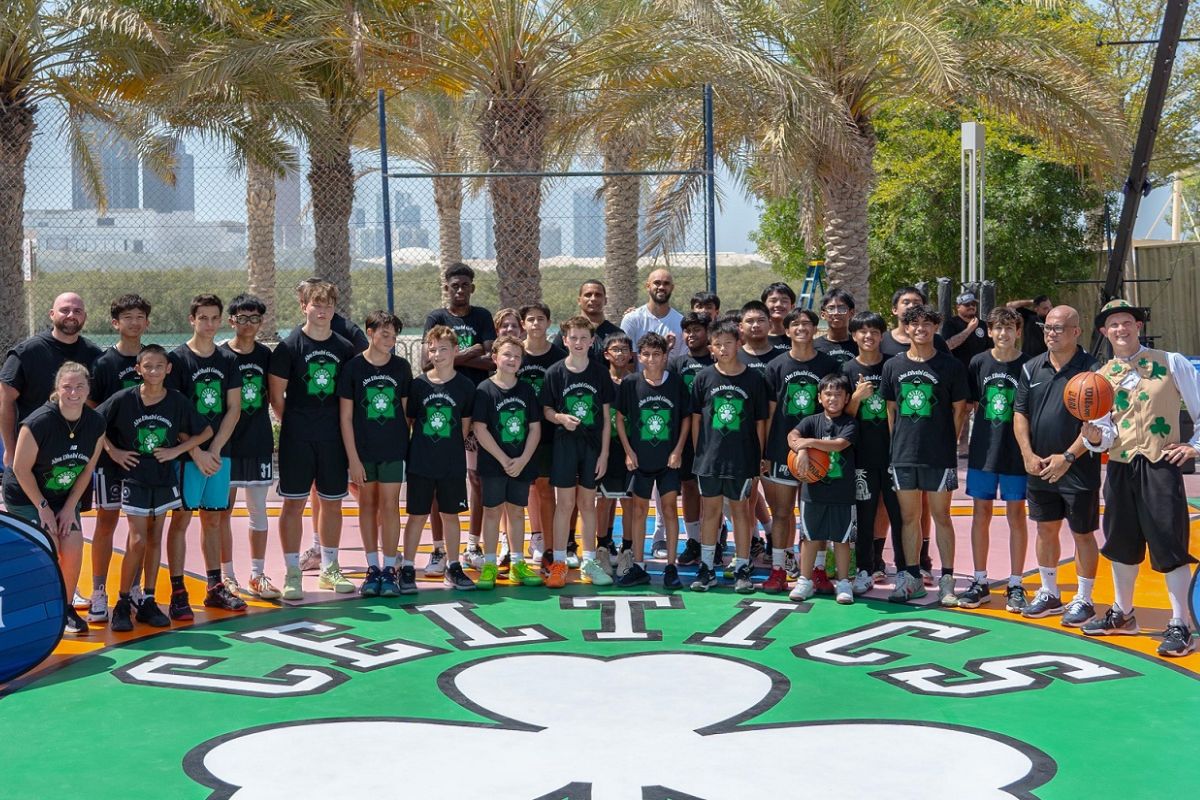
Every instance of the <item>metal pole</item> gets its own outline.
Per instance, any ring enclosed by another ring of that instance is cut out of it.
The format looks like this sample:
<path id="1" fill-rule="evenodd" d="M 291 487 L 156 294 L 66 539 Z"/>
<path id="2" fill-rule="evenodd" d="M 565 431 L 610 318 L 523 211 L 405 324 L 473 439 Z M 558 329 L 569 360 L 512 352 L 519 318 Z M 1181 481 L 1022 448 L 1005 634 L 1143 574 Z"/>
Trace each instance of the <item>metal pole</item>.
<path id="1" fill-rule="evenodd" d="M 708 281 L 708 290 L 715 293 L 717 286 L 715 219 L 715 163 L 713 125 L 713 95 L 711 83 L 704 86 L 703 102 L 706 182 L 706 238 Z"/>
<path id="2" fill-rule="evenodd" d="M 384 88 L 377 91 L 380 151 L 383 230 L 387 306 L 389 313 L 394 313 L 394 279 L 390 211 L 389 186 L 387 154 L 386 115 Z"/>

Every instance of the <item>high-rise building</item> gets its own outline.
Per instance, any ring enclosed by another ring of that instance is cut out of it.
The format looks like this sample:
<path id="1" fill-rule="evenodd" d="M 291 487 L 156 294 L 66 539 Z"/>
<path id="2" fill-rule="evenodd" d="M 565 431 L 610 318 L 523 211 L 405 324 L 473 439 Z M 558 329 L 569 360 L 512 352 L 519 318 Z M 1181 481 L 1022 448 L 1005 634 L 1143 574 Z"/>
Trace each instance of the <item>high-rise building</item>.
<path id="1" fill-rule="evenodd" d="M 139 209 L 139 163 L 137 154 L 132 145 L 120 138 L 109 127 L 97 122 L 92 122 L 84 125 L 84 133 L 90 140 L 92 154 L 98 166 L 105 190 L 108 209 Z M 98 208 L 98 202 L 86 191 L 83 165 L 78 160 L 72 159 L 72 208 L 77 210 Z"/>
<path id="2" fill-rule="evenodd" d="M 603 202 L 592 189 L 583 189 L 573 192 L 573 237 L 572 256 L 586 258 L 603 257 L 605 252 L 604 219 L 604 211 Z"/>
<path id="3" fill-rule="evenodd" d="M 296 173 L 290 173 L 285 177 L 276 181 L 275 236 L 276 246 L 281 249 L 298 249 L 304 247 L 301 217 L 302 212 L 301 191 L 301 177 Z"/>
<path id="4" fill-rule="evenodd" d="M 460 225 L 461 230 L 460 235 L 462 258 L 466 259 L 474 259 L 478 257 L 475 245 L 474 226 L 472 222 L 462 222 Z"/>
<path id="5" fill-rule="evenodd" d="M 153 170 L 143 165 L 142 176 L 142 198 L 143 208 L 164 213 L 181 211 L 194 212 L 195 206 L 194 177 L 194 157 L 186 152 L 186 148 L 180 140 L 176 139 L 174 151 L 174 166 L 175 183 L 172 187 Z"/>
<path id="6" fill-rule="evenodd" d="M 541 227 L 540 244 L 541 258 L 550 258 L 562 255 L 562 231 L 560 226 L 555 223 L 549 223 Z"/>

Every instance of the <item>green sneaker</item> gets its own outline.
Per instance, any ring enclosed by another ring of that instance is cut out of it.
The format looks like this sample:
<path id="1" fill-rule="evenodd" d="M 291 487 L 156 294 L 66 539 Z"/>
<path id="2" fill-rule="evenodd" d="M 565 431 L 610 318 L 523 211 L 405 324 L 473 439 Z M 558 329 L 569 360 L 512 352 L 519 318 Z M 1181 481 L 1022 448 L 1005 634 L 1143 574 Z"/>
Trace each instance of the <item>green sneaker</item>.
<path id="1" fill-rule="evenodd" d="M 490 590 L 494 589 L 498 574 L 498 566 L 494 563 L 485 563 L 481 570 L 479 578 L 475 582 L 476 590 Z"/>
<path id="2" fill-rule="evenodd" d="M 344 576 L 337 561 L 332 561 L 320 574 L 318 585 L 320 589 L 328 590 L 332 590 L 338 593 L 351 593 L 355 591 L 355 587 L 353 583 Z"/>
<path id="3" fill-rule="evenodd" d="M 300 569 L 296 567 L 289 567 L 286 573 L 283 590 L 281 595 L 283 600 L 296 601 L 304 599 L 304 593 L 302 583 L 302 573 Z"/>
<path id="4" fill-rule="evenodd" d="M 524 586 L 539 586 L 543 585 L 543 578 L 524 561 L 514 561 L 511 566 L 510 571 L 510 580 L 512 583 Z"/>

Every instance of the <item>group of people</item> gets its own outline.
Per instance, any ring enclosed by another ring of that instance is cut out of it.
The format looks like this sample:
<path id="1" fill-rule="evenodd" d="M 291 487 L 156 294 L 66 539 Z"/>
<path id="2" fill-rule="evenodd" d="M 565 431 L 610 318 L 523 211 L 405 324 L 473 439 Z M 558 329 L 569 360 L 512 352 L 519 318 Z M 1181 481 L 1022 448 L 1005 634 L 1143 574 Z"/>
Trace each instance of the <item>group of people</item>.
<path id="1" fill-rule="evenodd" d="M 192 338 L 170 352 L 143 341 L 152 307 L 132 293 L 111 303 L 117 343 L 103 353 L 80 334 L 87 315 L 77 294 L 56 297 L 49 330 L 16 346 L 0 371 L 0 430 L 5 446 L 4 498 L 7 509 L 56 535 L 66 586 L 75 587 L 83 565 L 79 511 L 95 500 L 91 598 L 75 597 L 89 619 L 129 631 L 135 622 L 161 627 L 193 616 L 182 574 L 190 519 L 197 511 L 207 578 L 204 606 L 244 611 L 242 596 L 302 600 L 302 571 L 317 568 L 321 589 L 387 597 L 416 593 L 418 544 L 429 520 L 435 545 L 422 573 L 458 590 L 492 589 L 499 580 L 558 588 L 572 580 L 626 587 L 650 584 L 645 545 L 649 505 L 658 505 L 650 556 L 664 560 L 664 588 L 683 588 L 679 566 L 695 566 L 689 589 L 706 592 L 731 577 L 735 592 L 787 593 L 797 602 L 824 593 L 845 604 L 889 578 L 884 555 L 891 530 L 894 603 L 918 599 L 934 586 L 942 606 L 975 608 L 993 599 L 986 563 L 994 501 L 1005 502 L 1010 562 L 1004 608 L 1029 617 L 1056 616 L 1089 635 L 1137 634 L 1132 585 L 1148 547 L 1152 568 L 1164 574 L 1173 613 L 1158 653 L 1178 657 L 1195 648 L 1185 609 L 1192 559 L 1180 466 L 1197 455 L 1200 437 L 1179 441 L 1180 406 L 1200 415 L 1200 381 L 1187 359 L 1140 345 L 1143 311 L 1120 300 L 1106 305 L 1095 320 L 1115 355 L 1101 366 L 1079 346 L 1080 314 L 1043 297 L 996 307 L 981 321 L 975 296 L 959 295 L 954 316 L 945 321 L 918 287 L 902 286 L 892 295 L 893 326 L 836 287 L 809 310 L 782 281 L 730 312 L 712 292 L 694 294 L 686 316 L 671 306 L 674 283 L 668 270 L 655 270 L 646 281 L 647 301 L 615 324 L 605 318 L 606 288 L 593 279 L 580 286 L 578 313 L 557 325 L 542 302 L 492 313 L 471 304 L 475 273 L 460 263 L 445 272 L 446 307 L 427 315 L 416 366 L 394 352 L 403 323 L 385 310 L 370 313 L 362 330 L 336 312 L 336 287 L 311 278 L 296 289 L 303 322 L 272 350 L 257 341 L 267 307 L 255 296 L 197 295 L 189 308 Z M 958 439 L 966 431 L 966 493 L 973 499 L 971 584 L 956 593 L 951 498 L 959 479 Z M 1065 383 L 1083 371 L 1096 371 L 1114 386 L 1112 413 L 1089 424 L 1070 416 L 1062 400 Z M 339 566 L 343 499 L 356 495 L 367 572 L 357 587 Z M 287 571 L 280 589 L 265 575 L 268 489 L 276 482 L 282 502 L 278 526 Z M 233 573 L 230 515 L 240 488 L 250 521 L 251 574 L 244 588 Z M 1066 603 L 1056 581 L 1063 519 L 1074 537 L 1079 587 Z M 106 581 L 120 512 L 128 519 L 129 540 L 111 615 Z M 1117 602 L 1100 616 L 1091 597 L 1101 551 L 1112 563 Z M 1035 523 L 1039 588 L 1031 600 L 1022 586 L 1027 547 L 1026 509 Z M 165 614 L 153 598 L 165 527 L 171 594 Z M 1096 542 L 1103 452 L 1109 453 L 1103 549 Z M 311 502 L 314 540 L 303 553 L 303 518 Z M 88 625 L 72 608 L 66 630 L 85 633 Z M 279 420 L 278 477 L 269 408 Z M 766 581 L 754 582 L 754 561 L 770 563 Z M 461 548 L 460 513 L 469 512 L 467 547 Z M 616 504 L 622 504 L 620 548 L 613 535 Z M 934 577 L 930 539 L 941 561 Z M 679 548 L 679 507 L 687 542 Z M 234 336 L 216 344 L 226 323 Z M 730 531 L 734 557 L 723 559 Z"/>

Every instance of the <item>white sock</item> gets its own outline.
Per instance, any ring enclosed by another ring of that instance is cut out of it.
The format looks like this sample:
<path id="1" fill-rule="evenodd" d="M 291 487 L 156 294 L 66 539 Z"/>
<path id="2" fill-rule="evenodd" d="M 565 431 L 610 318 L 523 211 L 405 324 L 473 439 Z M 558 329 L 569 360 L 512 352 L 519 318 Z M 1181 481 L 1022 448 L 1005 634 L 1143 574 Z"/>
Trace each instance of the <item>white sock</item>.
<path id="1" fill-rule="evenodd" d="M 567 551 L 565 548 L 560 550 L 556 548 L 553 552 L 553 561 L 558 562 L 565 562 L 567 557 Z"/>
<path id="2" fill-rule="evenodd" d="M 433 543 L 433 551 L 445 553 L 446 549 L 444 540 L 440 541 L 435 540 Z"/>
<path id="3" fill-rule="evenodd" d="M 1053 567 L 1043 567 L 1039 566 L 1038 570 L 1040 575 L 1042 588 L 1055 597 L 1059 597 L 1059 591 L 1057 583 L 1057 568 Z"/>
<path id="4" fill-rule="evenodd" d="M 1095 578 L 1087 578 L 1080 575 L 1077 579 L 1078 586 L 1075 598 L 1088 603 L 1093 603 L 1092 594 Z"/>
<path id="5" fill-rule="evenodd" d="M 1022 576 L 1014 574 L 1009 576 L 1008 583 L 1008 587 L 1018 587 L 1022 585 Z"/>
<path id="6" fill-rule="evenodd" d="M 265 559 L 251 559 L 252 566 L 251 573 L 252 577 L 259 577 L 263 575 L 265 570 Z"/>
<path id="7" fill-rule="evenodd" d="M 698 521 L 691 522 L 684 520 L 684 528 L 688 539 L 699 539 L 700 533 L 700 522 Z"/>
<path id="8" fill-rule="evenodd" d="M 1182 565 L 1165 574 L 1165 580 L 1172 610 L 1172 617 L 1181 620 L 1177 624 L 1183 624 L 1182 620 L 1187 618 L 1188 598 L 1188 592 L 1191 580 L 1191 571 L 1188 565 Z"/>
<path id="9" fill-rule="evenodd" d="M 1134 610 L 1133 600 L 1134 592 L 1134 586 L 1139 569 L 1139 565 L 1133 565 L 1111 562 L 1114 579 L 1115 604 L 1122 613 L 1129 614 Z"/>
<path id="10" fill-rule="evenodd" d="M 485 563 L 488 564 L 495 565 L 497 562 L 497 555 L 494 553 L 485 554 Z"/>
<path id="11" fill-rule="evenodd" d="M 323 546 L 320 548 L 321 552 L 321 557 L 322 569 L 326 569 L 332 564 L 336 562 L 338 558 L 338 547 L 325 547 Z"/>
<path id="12" fill-rule="evenodd" d="M 745 565 L 749 563 L 749 559 L 745 558 L 735 557 L 733 567 L 735 571 Z"/>
<path id="13" fill-rule="evenodd" d="M 404 567 L 414 567 L 415 565 L 412 560 L 401 558 L 403 557 L 398 556 L 397 559 L 400 563 L 399 562 L 399 566 Z"/>
<path id="14" fill-rule="evenodd" d="M 221 562 L 221 569 L 223 574 L 228 577 L 234 577 L 235 575 L 234 563 L 232 561 L 228 562 Z"/>
<path id="15" fill-rule="evenodd" d="M 775 547 L 772 551 L 772 567 L 775 568 L 782 569 L 785 563 L 786 549 Z"/>
<path id="16" fill-rule="evenodd" d="M 285 564 L 288 569 L 294 568 L 299 570 L 300 558 L 299 553 L 284 553 Z"/>
<path id="17" fill-rule="evenodd" d="M 582 559 L 586 561 L 595 559 L 595 550 L 584 550 L 582 555 Z"/>
<path id="18" fill-rule="evenodd" d="M 701 545 L 701 560 L 703 564 L 712 569 L 714 565 L 716 546 L 714 545 Z"/>
<path id="19" fill-rule="evenodd" d="M 974 579 L 976 583 L 987 584 L 987 577 L 986 570 L 974 570 Z"/>
<path id="20" fill-rule="evenodd" d="M 510 551 L 511 562 L 525 562 L 525 556 L 523 552 L 518 550 L 516 551 Z"/>
<path id="21" fill-rule="evenodd" d="M 365 555 L 368 567 L 380 568 L 380 559 L 378 551 L 368 551 Z"/>
<path id="22" fill-rule="evenodd" d="M 320 549 L 321 545 L 319 536 L 319 532 L 314 528 L 312 532 L 311 547 L 310 549 Z"/>
<path id="23" fill-rule="evenodd" d="M 478 548 L 480 539 L 479 535 L 469 534 L 468 537 L 468 543 L 469 547 L 474 548 Z"/>

